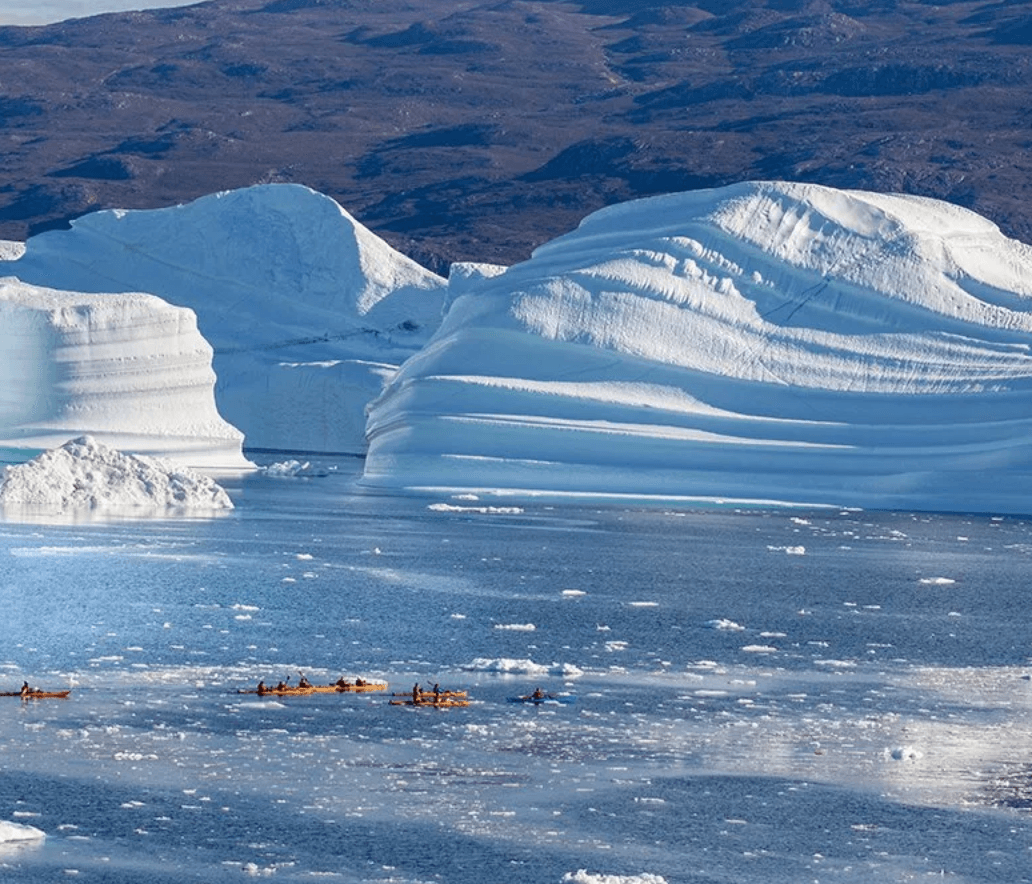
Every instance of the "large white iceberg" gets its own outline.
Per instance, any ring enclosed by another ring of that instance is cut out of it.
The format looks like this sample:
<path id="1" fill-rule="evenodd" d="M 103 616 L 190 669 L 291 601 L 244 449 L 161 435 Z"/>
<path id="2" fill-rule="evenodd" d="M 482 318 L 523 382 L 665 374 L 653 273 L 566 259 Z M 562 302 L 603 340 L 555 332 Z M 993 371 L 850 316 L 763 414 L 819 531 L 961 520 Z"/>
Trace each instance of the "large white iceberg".
<path id="1" fill-rule="evenodd" d="M 45 232 L 28 240 L 24 255 L 3 265 L 3 272 L 38 285 L 79 292 L 148 292 L 195 312 L 201 333 L 214 348 L 215 397 L 220 415 L 244 433 L 246 448 L 290 451 L 363 453 L 365 408 L 402 361 L 419 350 L 439 324 L 447 282 L 387 246 L 328 197 L 299 185 L 263 185 L 204 197 L 188 204 L 158 210 L 97 212 L 75 220 L 70 230 Z"/>
<path id="2" fill-rule="evenodd" d="M 233 505 L 227 493 L 210 477 L 163 459 L 127 454 L 108 447 L 88 435 L 69 441 L 60 447 L 45 452 L 25 463 L 5 467 L 0 475 L 0 507 L 25 507 L 61 513 L 76 510 L 123 510 L 127 508 L 168 509 L 232 509 Z"/>
<path id="3" fill-rule="evenodd" d="M 611 207 L 587 217 L 577 230 L 538 249 L 530 260 L 501 273 L 463 274 L 444 321 L 429 345 L 405 364 L 370 410 L 364 483 L 391 487 L 657 495 L 966 511 L 1029 512 L 1032 481 L 1032 248 L 1004 237 L 991 222 L 967 210 L 925 198 L 844 191 L 804 184 L 747 183 L 725 188 L 659 197 Z"/>
<path id="4" fill-rule="evenodd" d="M 234 470 L 251 467 L 241 452 L 242 434 L 219 416 L 215 406 L 211 348 L 198 331 L 193 311 L 170 305 L 151 294 L 87 294 L 54 290 L 0 278 L 0 450 L 8 460 L 21 460 L 87 432 L 116 447 L 143 453 L 167 455 L 194 466 Z"/>

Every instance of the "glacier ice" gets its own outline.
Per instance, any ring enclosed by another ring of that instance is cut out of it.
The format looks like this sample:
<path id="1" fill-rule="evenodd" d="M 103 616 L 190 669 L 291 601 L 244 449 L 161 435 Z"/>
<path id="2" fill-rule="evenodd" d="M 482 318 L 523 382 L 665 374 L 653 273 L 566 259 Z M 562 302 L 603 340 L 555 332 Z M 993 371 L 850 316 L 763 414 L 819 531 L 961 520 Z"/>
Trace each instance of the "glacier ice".
<path id="1" fill-rule="evenodd" d="M 215 406 L 211 347 L 199 332 L 192 311 L 171 305 L 150 294 L 130 293 L 107 295 L 59 291 L 4 278 L 0 282 L 0 449 L 7 449 L 7 460 L 21 460 L 87 432 L 116 447 L 147 454 L 163 454 L 196 466 L 235 470 L 251 467 L 241 452 L 242 434 L 219 416 Z"/>
<path id="2" fill-rule="evenodd" d="M 398 488 L 648 495 L 945 510 L 1028 512 L 1032 461 L 1032 248 L 1004 237 L 990 221 L 962 208 L 925 198 L 844 191 L 807 184 L 750 182 L 719 189 L 664 196 L 609 207 L 586 218 L 576 230 L 544 245 L 530 259 L 499 274 L 466 275 L 434 339 L 404 365 L 369 410 L 365 484 Z"/>
<path id="3" fill-rule="evenodd" d="M 215 395 L 220 415 L 244 433 L 247 449 L 359 454 L 364 451 L 365 406 L 404 359 L 416 352 L 439 324 L 447 282 L 396 251 L 357 222 L 332 199 L 300 185 L 272 184 L 213 194 L 187 204 L 156 210 L 100 211 L 75 220 L 70 230 L 49 231 L 30 238 L 21 257 L 8 262 L 2 270 L 29 283 L 80 292 L 148 292 L 196 312 L 198 328 L 214 349 Z"/>

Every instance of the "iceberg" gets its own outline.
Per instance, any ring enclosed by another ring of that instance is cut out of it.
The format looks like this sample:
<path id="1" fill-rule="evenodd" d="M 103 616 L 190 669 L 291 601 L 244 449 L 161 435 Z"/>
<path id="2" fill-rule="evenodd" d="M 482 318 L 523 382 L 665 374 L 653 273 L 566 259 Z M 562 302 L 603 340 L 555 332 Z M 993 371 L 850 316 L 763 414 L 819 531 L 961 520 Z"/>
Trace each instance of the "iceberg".
<path id="1" fill-rule="evenodd" d="M 448 283 L 396 251 L 357 222 L 332 199 L 300 185 L 272 184 L 209 195 L 187 204 L 155 210 L 112 210 L 93 213 L 73 221 L 70 230 L 44 232 L 29 239 L 20 258 L 14 253 L 2 270 L 25 282 L 56 289 L 89 293 L 147 292 L 196 314 L 198 329 L 214 349 L 215 397 L 219 414 L 244 434 L 247 449 L 316 453 L 364 453 L 365 407 L 404 360 L 422 348 L 440 321 Z"/>
<path id="2" fill-rule="evenodd" d="M 233 505 L 227 493 L 210 477 L 165 460 L 122 453 L 103 444 L 88 435 L 72 440 L 25 463 L 5 467 L 0 477 L 0 507 L 31 507 L 34 511 L 63 512 L 79 510 L 119 510 L 127 508 L 168 509 L 232 509 Z"/>
<path id="3" fill-rule="evenodd" d="M 1032 477 L 1032 248 L 1005 237 L 993 223 L 963 208 L 926 198 L 847 191 L 799 183 L 749 182 L 723 188 L 663 196 L 613 206 L 588 216 L 577 229 L 538 248 L 529 260 L 500 272 L 463 269 L 449 298 L 450 308 L 432 340 L 402 366 L 368 410 L 368 448 L 362 481 L 367 485 L 411 490 L 647 496 L 929 510 L 1028 513 Z"/>
<path id="4" fill-rule="evenodd" d="M 193 311 L 169 304 L 148 293 L 92 294 L 54 290 L 6 278 L 0 279 L 0 452 L 5 460 L 20 461 L 88 432 L 116 447 L 146 454 L 163 454 L 194 466 L 239 471 L 253 466 L 241 455 L 242 434 L 219 416 L 215 405 L 211 347 L 199 333 Z"/>

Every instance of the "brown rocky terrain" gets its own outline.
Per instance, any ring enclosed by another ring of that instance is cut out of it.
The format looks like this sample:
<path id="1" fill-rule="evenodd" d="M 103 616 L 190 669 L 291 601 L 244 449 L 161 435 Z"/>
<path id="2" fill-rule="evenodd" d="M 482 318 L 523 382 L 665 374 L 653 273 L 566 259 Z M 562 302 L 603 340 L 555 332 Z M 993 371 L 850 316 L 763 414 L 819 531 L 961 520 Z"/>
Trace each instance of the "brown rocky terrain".
<path id="1" fill-rule="evenodd" d="M 806 180 L 842 187 L 914 193 L 950 200 L 986 215 L 1010 235 L 1032 242 L 1032 6 L 991 0 L 486 0 L 214 0 L 191 7 L 105 15 L 42 27 L 0 27 L 0 238 L 20 239 L 101 207 L 151 208 L 264 181 L 293 181 L 327 193 L 394 246 L 440 271 L 452 260 L 516 261 L 602 205 L 645 195 L 762 178 Z"/>

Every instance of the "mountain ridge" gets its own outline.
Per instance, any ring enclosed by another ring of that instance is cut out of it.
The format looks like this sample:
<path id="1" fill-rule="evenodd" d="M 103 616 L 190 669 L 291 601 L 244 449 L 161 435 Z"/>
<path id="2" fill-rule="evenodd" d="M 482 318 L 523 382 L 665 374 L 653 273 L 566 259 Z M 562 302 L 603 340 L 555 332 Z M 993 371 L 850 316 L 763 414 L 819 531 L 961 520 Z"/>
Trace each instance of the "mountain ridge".
<path id="1" fill-rule="evenodd" d="M 438 272 L 456 260 L 512 264 L 600 207 L 649 195 L 762 179 L 805 181 L 839 188 L 915 194 L 948 200 L 992 219 L 1009 236 L 1032 242 L 1028 134 L 1023 114 L 1029 100 L 1028 15 L 1005 3 L 826 0 L 749 0 L 677 2 L 436 0 L 431 9 L 414 2 L 384 5 L 365 0 L 212 0 L 195 6 L 103 15 L 42 27 L 0 27 L 0 56 L 18 76 L 0 79 L 0 127 L 8 147 L 0 156 L 0 238 L 19 240 L 99 208 L 158 208 L 266 181 L 302 183 L 334 198 L 392 246 Z"/>

